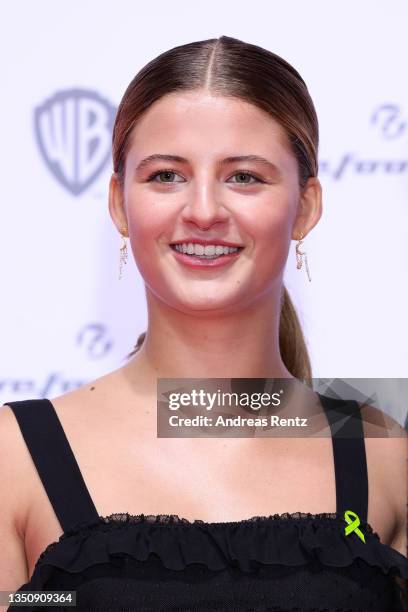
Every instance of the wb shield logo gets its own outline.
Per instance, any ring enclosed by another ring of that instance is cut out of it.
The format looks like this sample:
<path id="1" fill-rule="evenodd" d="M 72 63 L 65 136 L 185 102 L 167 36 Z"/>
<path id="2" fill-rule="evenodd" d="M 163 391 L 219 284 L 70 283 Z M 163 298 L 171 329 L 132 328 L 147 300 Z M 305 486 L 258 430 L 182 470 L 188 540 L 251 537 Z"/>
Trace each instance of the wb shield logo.
<path id="1" fill-rule="evenodd" d="M 35 109 L 34 119 L 37 142 L 44 160 L 51 171 L 58 181 L 74 195 L 79 195 L 93 182 L 103 169 L 111 155 L 111 141 L 114 118 L 117 109 L 95 92 L 81 89 L 73 89 L 59 92 Z"/>

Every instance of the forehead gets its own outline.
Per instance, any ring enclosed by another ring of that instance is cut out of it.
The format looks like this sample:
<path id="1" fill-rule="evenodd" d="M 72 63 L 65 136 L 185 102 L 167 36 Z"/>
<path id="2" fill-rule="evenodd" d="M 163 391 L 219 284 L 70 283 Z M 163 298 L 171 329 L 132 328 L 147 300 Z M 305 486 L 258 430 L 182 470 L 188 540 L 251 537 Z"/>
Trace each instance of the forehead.
<path id="1" fill-rule="evenodd" d="M 266 156 L 274 155 L 279 157 L 283 163 L 293 163 L 293 158 L 286 133 L 282 127 L 270 114 L 254 105 L 240 99 L 223 96 L 215 96 L 208 93 L 194 91 L 188 92 L 167 94 L 151 105 L 134 126 L 129 137 L 128 156 L 135 162 L 146 154 L 163 151 L 167 153 L 170 147 L 183 147 L 185 153 L 197 154 L 201 152 L 212 156 L 225 151 L 237 150 L 241 153 L 255 153 Z"/>

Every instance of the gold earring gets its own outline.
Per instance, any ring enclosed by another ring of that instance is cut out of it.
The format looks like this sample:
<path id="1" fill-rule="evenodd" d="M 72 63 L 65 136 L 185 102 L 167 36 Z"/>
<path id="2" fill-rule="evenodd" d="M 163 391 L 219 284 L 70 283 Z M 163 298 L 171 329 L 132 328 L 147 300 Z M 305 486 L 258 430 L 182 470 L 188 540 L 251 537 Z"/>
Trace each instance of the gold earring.
<path id="1" fill-rule="evenodd" d="M 304 255 L 305 261 L 307 274 L 310 282 L 311 280 L 310 272 L 309 270 L 306 252 L 300 250 L 300 246 L 303 242 L 302 238 L 303 236 L 303 231 L 302 233 L 301 231 L 299 240 L 297 245 L 296 246 L 297 269 L 301 269 L 303 261 L 303 257 Z"/>
<path id="2" fill-rule="evenodd" d="M 121 228 L 121 233 L 123 242 L 121 247 L 120 248 L 119 272 L 119 280 L 121 280 L 122 276 L 122 271 L 123 267 L 127 262 L 128 253 L 127 250 L 127 245 L 126 241 L 125 236 L 127 236 L 127 229 L 128 228 L 125 227 Z"/>

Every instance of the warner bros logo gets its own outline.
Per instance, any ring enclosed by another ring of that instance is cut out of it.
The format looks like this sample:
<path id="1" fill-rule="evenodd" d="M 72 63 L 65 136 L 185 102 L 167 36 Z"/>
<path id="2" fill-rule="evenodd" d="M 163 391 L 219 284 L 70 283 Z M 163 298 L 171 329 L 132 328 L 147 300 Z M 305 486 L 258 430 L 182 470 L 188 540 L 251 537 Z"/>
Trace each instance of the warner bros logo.
<path id="1" fill-rule="evenodd" d="M 95 92 L 77 88 L 59 92 L 34 109 L 34 119 L 36 139 L 43 158 L 52 173 L 62 185 L 74 195 L 79 195 L 97 178 L 110 158 L 112 132 L 116 109 L 112 104 Z"/>

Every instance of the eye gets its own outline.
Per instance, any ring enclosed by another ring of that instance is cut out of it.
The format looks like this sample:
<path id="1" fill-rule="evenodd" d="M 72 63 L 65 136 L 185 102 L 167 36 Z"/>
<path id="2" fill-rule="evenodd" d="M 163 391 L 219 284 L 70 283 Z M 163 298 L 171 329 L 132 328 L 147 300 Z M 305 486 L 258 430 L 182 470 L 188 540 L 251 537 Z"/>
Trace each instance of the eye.
<path id="1" fill-rule="evenodd" d="M 154 182 L 163 183 L 161 184 L 170 183 L 170 184 L 174 181 L 169 180 L 161 181 L 154 181 L 155 178 L 162 175 L 167 175 L 167 177 L 172 175 L 176 175 L 179 176 L 181 175 L 177 175 L 174 171 L 168 170 L 162 170 L 154 173 L 149 176 L 147 180 L 149 182 Z M 178 182 L 182 182 L 180 181 L 175 181 Z"/>
<path id="2" fill-rule="evenodd" d="M 233 175 L 233 176 L 244 177 L 250 177 L 256 180 L 254 181 L 262 183 L 265 181 L 263 181 L 259 178 L 253 174 L 247 171 L 239 171 L 239 172 Z M 237 185 L 238 184 L 244 185 L 247 184 L 253 184 L 246 181 L 244 182 L 238 181 Z"/>

